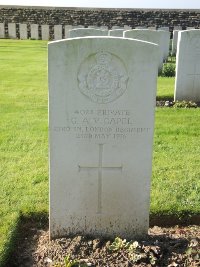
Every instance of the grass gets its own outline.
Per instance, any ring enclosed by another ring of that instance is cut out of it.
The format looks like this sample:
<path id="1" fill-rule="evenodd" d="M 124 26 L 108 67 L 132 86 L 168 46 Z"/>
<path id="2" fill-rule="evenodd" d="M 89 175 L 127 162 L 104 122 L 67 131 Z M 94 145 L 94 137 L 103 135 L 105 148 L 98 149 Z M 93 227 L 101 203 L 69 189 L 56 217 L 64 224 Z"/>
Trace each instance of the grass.
<path id="1" fill-rule="evenodd" d="M 0 40 L 0 58 L 1 62 L 0 83 L 0 168 L 0 264 L 2 267 L 12 248 L 21 216 L 30 216 L 34 215 L 40 219 L 44 214 L 48 214 L 48 159 L 47 90 L 47 43 L 42 41 L 34 41 Z M 153 175 L 151 197 L 151 214 L 174 214 L 180 216 L 185 213 L 191 214 L 200 214 L 200 147 L 199 143 L 200 123 L 200 109 L 182 109 L 156 108 L 156 122 L 154 144 Z M 174 78 L 168 78 L 158 77 L 157 99 L 173 99 Z"/>

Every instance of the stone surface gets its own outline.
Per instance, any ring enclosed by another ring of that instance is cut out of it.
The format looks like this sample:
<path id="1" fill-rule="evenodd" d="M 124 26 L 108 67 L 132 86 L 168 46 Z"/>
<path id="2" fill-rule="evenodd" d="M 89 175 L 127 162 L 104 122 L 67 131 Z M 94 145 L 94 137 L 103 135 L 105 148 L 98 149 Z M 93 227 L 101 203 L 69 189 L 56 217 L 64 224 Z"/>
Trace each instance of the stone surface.
<path id="1" fill-rule="evenodd" d="M 42 40 L 49 40 L 49 25 L 41 25 Z"/>
<path id="2" fill-rule="evenodd" d="M 14 23 L 8 23 L 8 37 L 14 39 L 16 38 L 16 24 Z"/>
<path id="3" fill-rule="evenodd" d="M 162 27 L 158 27 L 158 30 L 167 31 L 169 31 L 169 27 L 168 26 L 164 26 Z"/>
<path id="4" fill-rule="evenodd" d="M 188 30 L 186 31 L 179 31 L 178 36 L 177 52 L 176 73 L 175 89 L 175 93 L 174 100 L 185 100 L 189 101 L 191 100 L 195 102 L 200 102 L 200 30 Z"/>
<path id="5" fill-rule="evenodd" d="M 176 55 L 177 50 L 177 46 L 178 34 L 179 30 L 174 30 L 173 33 L 172 48 L 172 55 Z"/>
<path id="6" fill-rule="evenodd" d="M 68 38 L 69 38 L 69 32 L 72 28 L 72 25 L 65 25 L 64 30 L 65 28 L 65 39 Z"/>
<path id="7" fill-rule="evenodd" d="M 160 45 L 162 50 L 163 56 L 163 60 L 167 60 L 167 59 L 169 55 L 170 38 L 170 32 L 168 31 L 160 30 L 156 31 L 161 35 L 161 40 Z"/>
<path id="8" fill-rule="evenodd" d="M 31 38 L 34 39 L 38 40 L 39 38 L 38 24 L 31 24 Z"/>
<path id="9" fill-rule="evenodd" d="M 76 28 L 78 29 L 73 29 L 69 31 L 69 38 L 81 37 L 90 36 L 107 36 L 108 34 L 108 30 L 97 29 L 89 28 Z"/>
<path id="10" fill-rule="evenodd" d="M 0 23 L 0 38 L 5 38 L 5 27 L 4 23 Z"/>
<path id="11" fill-rule="evenodd" d="M 50 238 L 71 234 L 86 234 L 98 236 L 133 238 L 147 234 L 149 219 L 150 185 L 152 158 L 152 150 L 154 119 L 154 111 L 156 95 L 157 65 L 159 50 L 157 45 L 137 40 L 111 37 L 90 37 L 84 38 L 70 39 L 49 43 L 49 68 L 49 126 L 50 132 L 49 136 L 50 144 Z"/>
<path id="12" fill-rule="evenodd" d="M 114 30 L 109 30 L 108 35 L 111 36 L 119 37 L 123 37 L 123 35 L 124 29 L 118 29 Z"/>
<path id="13" fill-rule="evenodd" d="M 28 24 L 22 24 L 24 23 L 20 24 L 19 23 L 19 27 L 20 39 L 27 39 L 28 38 L 27 25 Z"/>
<path id="14" fill-rule="evenodd" d="M 182 30 L 182 26 L 175 26 L 174 25 L 173 30 Z"/>
<path id="15" fill-rule="evenodd" d="M 54 40 L 61 40 L 62 38 L 62 25 L 54 25 Z"/>
<path id="16" fill-rule="evenodd" d="M 135 39 L 142 40 L 149 42 L 155 43 L 159 45 L 159 58 L 158 69 L 161 70 L 163 65 L 164 53 L 164 43 L 163 38 L 162 31 L 158 31 L 145 29 L 132 29 L 134 30 L 130 30 L 124 31 L 124 35 L 122 35 L 126 38 L 131 38 Z"/>
<path id="17" fill-rule="evenodd" d="M 123 27 L 115 25 L 116 26 L 112 26 L 112 30 L 122 29 Z"/>

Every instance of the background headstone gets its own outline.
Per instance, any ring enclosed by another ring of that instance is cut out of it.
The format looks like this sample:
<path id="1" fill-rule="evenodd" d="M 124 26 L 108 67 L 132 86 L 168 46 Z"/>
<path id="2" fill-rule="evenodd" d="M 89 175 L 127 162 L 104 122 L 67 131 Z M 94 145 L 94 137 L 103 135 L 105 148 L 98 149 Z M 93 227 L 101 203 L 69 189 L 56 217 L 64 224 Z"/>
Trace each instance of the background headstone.
<path id="1" fill-rule="evenodd" d="M 5 27 L 4 23 L 0 23 L 0 38 L 5 38 Z"/>
<path id="2" fill-rule="evenodd" d="M 111 36 L 119 37 L 123 37 L 123 35 L 124 29 L 118 29 L 114 30 L 109 30 L 108 35 Z"/>
<path id="3" fill-rule="evenodd" d="M 39 39 L 39 37 L 38 24 L 31 24 L 31 38 L 37 40 Z"/>
<path id="4" fill-rule="evenodd" d="M 27 39 L 28 38 L 27 25 L 28 24 L 19 24 L 19 27 L 20 39 Z"/>
<path id="5" fill-rule="evenodd" d="M 161 32 L 163 31 L 156 31 L 145 29 L 132 29 L 134 30 L 130 30 L 124 31 L 124 35 L 122 35 L 126 38 L 131 38 L 145 41 L 154 43 L 159 45 L 159 55 L 158 70 L 161 70 L 163 65 L 164 55 L 164 44 L 163 40 L 164 40 L 162 33 Z"/>
<path id="6" fill-rule="evenodd" d="M 65 25 L 64 30 L 65 28 L 65 39 L 68 38 L 69 38 L 69 32 L 72 28 L 72 25 Z"/>
<path id="7" fill-rule="evenodd" d="M 158 30 L 167 31 L 169 31 L 169 27 L 168 26 L 164 26 L 162 27 L 158 27 Z"/>
<path id="8" fill-rule="evenodd" d="M 163 52 L 163 61 L 167 60 L 167 59 L 169 55 L 170 38 L 170 32 L 168 31 L 160 30 L 156 31 L 161 35 L 161 39 L 159 40 L 161 40 L 160 45 Z"/>
<path id="9" fill-rule="evenodd" d="M 73 29 L 69 31 L 69 37 L 72 38 L 78 37 L 93 36 L 107 36 L 108 34 L 108 30 L 97 29 L 89 28 L 80 28 L 76 29 Z"/>
<path id="10" fill-rule="evenodd" d="M 177 46 L 178 34 L 179 30 L 174 30 L 173 33 L 172 48 L 172 55 L 176 55 L 177 50 Z"/>
<path id="11" fill-rule="evenodd" d="M 115 25 L 116 26 L 112 26 L 112 30 L 121 29 L 123 29 L 123 27 Z"/>
<path id="12" fill-rule="evenodd" d="M 100 26 L 100 29 L 104 30 L 108 30 L 108 26 Z"/>
<path id="13" fill-rule="evenodd" d="M 8 37 L 12 39 L 15 39 L 16 37 L 16 24 L 14 23 L 8 23 Z"/>
<path id="14" fill-rule="evenodd" d="M 41 25 L 42 40 L 49 40 L 49 25 Z"/>
<path id="15" fill-rule="evenodd" d="M 91 37 L 89 38 L 68 39 L 60 42 L 53 42 L 49 44 L 49 112 L 50 145 L 50 234 L 51 238 L 69 234 L 87 234 L 97 236 L 133 238 L 147 234 L 149 222 L 150 183 L 152 159 L 152 151 L 154 120 L 154 109 L 155 105 L 158 52 L 158 46 L 150 43 L 122 38 Z"/>
<path id="16" fill-rule="evenodd" d="M 182 30 L 182 26 L 174 26 L 173 30 Z"/>
<path id="17" fill-rule="evenodd" d="M 135 29 L 147 29 L 147 27 L 145 26 L 136 26 Z"/>
<path id="18" fill-rule="evenodd" d="M 54 25 L 54 40 L 61 40 L 62 38 L 62 25 Z"/>
<path id="19" fill-rule="evenodd" d="M 124 26 L 124 30 L 131 30 L 133 28 L 131 26 L 125 25 Z"/>
<path id="20" fill-rule="evenodd" d="M 182 101 L 183 100 L 198 102 L 200 102 L 200 30 L 194 30 L 188 31 L 179 31 L 178 36 L 177 54 L 176 61 L 176 72 L 175 91 L 175 95 L 173 99 Z"/>

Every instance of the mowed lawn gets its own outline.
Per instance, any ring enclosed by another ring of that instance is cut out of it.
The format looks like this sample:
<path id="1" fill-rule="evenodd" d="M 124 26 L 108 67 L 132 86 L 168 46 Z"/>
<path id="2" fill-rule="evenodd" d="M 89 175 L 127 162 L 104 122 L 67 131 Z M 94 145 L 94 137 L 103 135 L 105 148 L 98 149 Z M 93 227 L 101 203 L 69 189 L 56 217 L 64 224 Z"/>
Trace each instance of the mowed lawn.
<path id="1" fill-rule="evenodd" d="M 47 78 L 47 42 L 37 41 L 0 40 L 0 60 L 1 64 L 0 79 L 0 267 L 2 265 L 12 247 L 17 225 L 21 215 L 31 216 L 35 214 L 39 217 L 48 214 L 48 101 Z M 151 214 L 172 214 L 177 216 L 199 214 L 200 208 L 200 109 L 156 108 L 156 119 L 154 143 L 153 168 L 151 199 Z M 173 99 L 174 78 L 158 78 L 158 99 Z"/>

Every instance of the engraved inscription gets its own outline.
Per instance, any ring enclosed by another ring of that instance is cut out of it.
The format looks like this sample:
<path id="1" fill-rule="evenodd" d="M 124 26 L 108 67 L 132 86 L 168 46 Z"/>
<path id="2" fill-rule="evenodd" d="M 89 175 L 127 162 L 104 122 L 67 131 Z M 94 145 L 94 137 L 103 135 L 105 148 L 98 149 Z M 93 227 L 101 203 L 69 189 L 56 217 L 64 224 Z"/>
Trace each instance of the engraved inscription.
<path id="1" fill-rule="evenodd" d="M 127 87 L 127 83 L 128 79 L 127 72 L 123 63 L 120 58 L 110 53 L 103 51 L 91 55 L 84 60 L 81 65 L 78 74 L 78 83 L 80 91 L 92 101 L 98 103 L 108 103 L 113 101 L 120 97 L 125 91 Z"/>
<path id="2" fill-rule="evenodd" d="M 79 171 L 86 170 L 90 169 L 89 170 L 93 169 L 98 171 L 98 196 L 97 209 L 97 213 L 100 214 L 102 213 L 102 171 L 105 170 L 117 170 L 122 171 L 122 165 L 120 166 L 103 166 L 103 145 L 105 144 L 99 144 L 99 159 L 98 166 L 82 166 L 78 165 L 78 167 Z"/>

